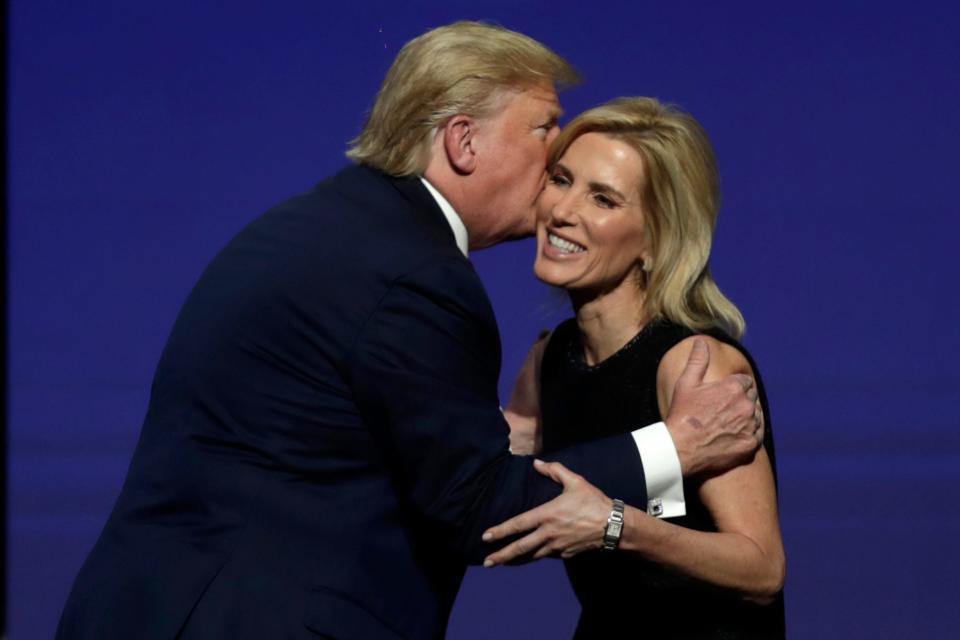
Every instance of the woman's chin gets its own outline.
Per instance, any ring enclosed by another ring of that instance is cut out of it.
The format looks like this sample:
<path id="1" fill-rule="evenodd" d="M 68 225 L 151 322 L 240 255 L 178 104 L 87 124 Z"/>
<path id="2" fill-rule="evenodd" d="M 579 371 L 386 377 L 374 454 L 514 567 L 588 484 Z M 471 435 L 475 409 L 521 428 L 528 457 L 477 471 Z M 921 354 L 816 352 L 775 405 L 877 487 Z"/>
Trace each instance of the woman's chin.
<path id="1" fill-rule="evenodd" d="M 551 265 L 546 264 L 541 260 L 537 260 L 534 265 L 534 274 L 539 280 L 545 284 L 556 287 L 565 288 L 566 280 L 561 277 Z"/>

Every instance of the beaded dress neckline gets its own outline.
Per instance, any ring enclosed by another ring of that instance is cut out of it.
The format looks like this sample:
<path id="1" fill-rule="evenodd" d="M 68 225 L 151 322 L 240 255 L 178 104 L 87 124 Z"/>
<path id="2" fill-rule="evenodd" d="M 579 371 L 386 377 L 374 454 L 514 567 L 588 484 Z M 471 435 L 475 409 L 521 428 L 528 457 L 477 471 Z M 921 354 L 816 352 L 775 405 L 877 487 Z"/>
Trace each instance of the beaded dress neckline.
<path id="1" fill-rule="evenodd" d="M 650 320 L 634 336 L 612 354 L 594 365 L 590 365 L 586 361 L 582 339 L 579 329 L 572 335 L 568 345 L 567 359 L 570 365 L 579 370 L 586 372 L 599 371 L 620 359 L 648 336 L 658 321 Z"/>

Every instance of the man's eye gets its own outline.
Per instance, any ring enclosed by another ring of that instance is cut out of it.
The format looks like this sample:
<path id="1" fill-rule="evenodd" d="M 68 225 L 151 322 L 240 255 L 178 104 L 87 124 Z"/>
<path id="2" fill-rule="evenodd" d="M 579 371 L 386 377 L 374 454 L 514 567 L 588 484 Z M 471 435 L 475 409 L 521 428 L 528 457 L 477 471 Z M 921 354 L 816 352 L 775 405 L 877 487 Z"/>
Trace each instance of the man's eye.
<path id="1" fill-rule="evenodd" d="M 553 124 L 547 124 L 537 127 L 535 130 L 537 136 L 546 139 L 550 133 L 553 128 Z"/>

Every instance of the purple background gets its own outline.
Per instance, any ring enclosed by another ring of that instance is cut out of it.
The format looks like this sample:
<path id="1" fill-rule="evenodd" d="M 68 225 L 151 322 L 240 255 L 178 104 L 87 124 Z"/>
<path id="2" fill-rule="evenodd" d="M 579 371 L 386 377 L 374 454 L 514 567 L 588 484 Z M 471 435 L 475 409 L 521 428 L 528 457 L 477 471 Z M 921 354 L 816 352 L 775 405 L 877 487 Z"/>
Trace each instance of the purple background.
<path id="1" fill-rule="evenodd" d="M 698 117 L 713 137 L 722 169 L 724 201 L 713 261 L 716 278 L 749 319 L 747 342 L 759 362 L 771 393 L 779 454 L 782 521 L 788 553 L 787 621 L 793 638 L 952 637 L 960 620 L 960 514 L 960 392 L 957 281 L 957 151 L 960 146 L 960 32 L 954 3 L 867 3 L 517 2 L 351 2 L 135 2 L 15 0 L 9 10 L 9 633 L 13 640 L 50 638 L 70 584 L 117 494 L 144 413 L 152 371 L 179 306 L 207 261 L 247 220 L 342 166 L 346 141 L 356 133 L 386 68 L 402 43 L 433 26 L 466 17 L 493 20 L 542 40 L 578 65 L 588 82 L 562 97 L 569 114 L 619 95 L 650 95 L 678 103 Z M 451 623 L 450 638 L 568 638 L 578 610 L 558 562 L 469 573 Z M 536 330 L 553 325 L 568 312 L 531 274 L 532 244 L 527 240 L 474 255 L 498 313 L 504 344 L 503 397 Z M 641 624 L 646 613 L 641 604 L 623 616 L 627 629 Z"/>

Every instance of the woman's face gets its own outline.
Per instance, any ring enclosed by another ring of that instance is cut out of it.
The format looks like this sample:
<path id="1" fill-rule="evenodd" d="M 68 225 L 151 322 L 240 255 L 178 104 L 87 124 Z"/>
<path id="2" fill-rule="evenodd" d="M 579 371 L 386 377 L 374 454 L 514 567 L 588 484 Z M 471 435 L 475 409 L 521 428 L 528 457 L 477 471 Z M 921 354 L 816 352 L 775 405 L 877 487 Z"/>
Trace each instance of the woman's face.
<path id="1" fill-rule="evenodd" d="M 639 287 L 643 262 L 650 254 L 640 190 L 646 179 L 642 157 L 628 144 L 601 133 L 586 133 L 574 140 L 553 169 L 538 203 L 537 238 L 537 253 L 534 269 L 536 276 L 548 284 L 562 287 L 573 293 L 599 295 L 623 286 Z"/>

